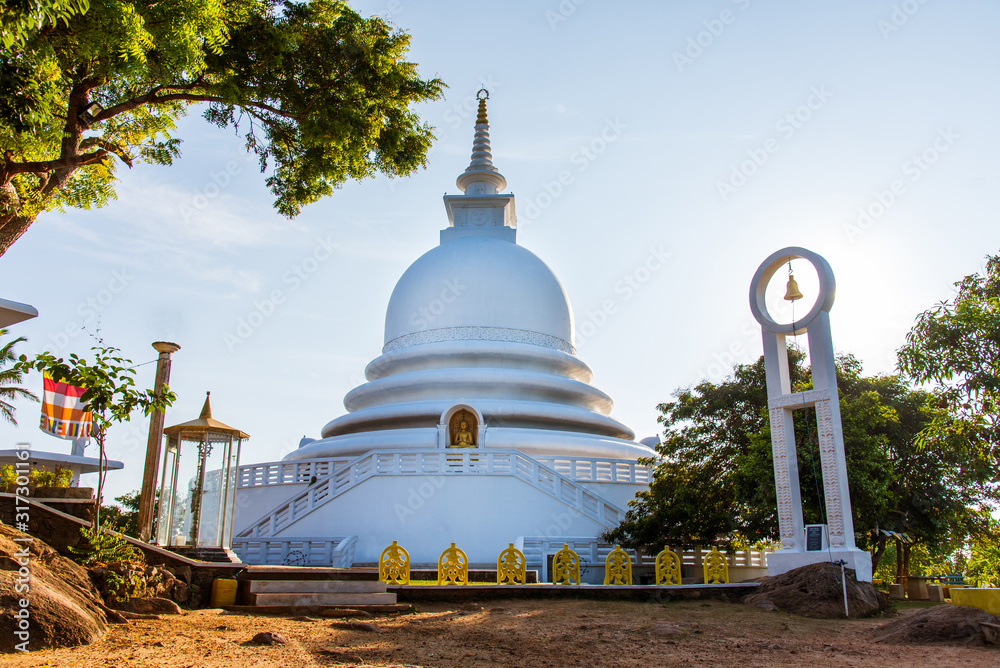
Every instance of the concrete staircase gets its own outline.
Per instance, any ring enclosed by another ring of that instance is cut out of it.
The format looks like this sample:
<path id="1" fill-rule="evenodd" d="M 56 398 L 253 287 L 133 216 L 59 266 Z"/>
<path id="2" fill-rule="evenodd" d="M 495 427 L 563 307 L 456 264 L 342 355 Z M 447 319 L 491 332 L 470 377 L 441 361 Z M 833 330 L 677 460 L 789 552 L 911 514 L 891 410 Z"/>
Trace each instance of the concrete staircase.
<path id="1" fill-rule="evenodd" d="M 345 608 L 370 612 L 398 612 L 408 610 L 409 606 L 397 604 L 396 594 L 387 592 L 386 584 L 378 580 L 378 569 L 251 566 L 236 577 L 239 581 L 238 605 L 230 608 L 237 611 L 278 614 L 322 614 Z"/>
<path id="2" fill-rule="evenodd" d="M 376 581 L 296 580 L 258 580 L 249 582 L 249 604 L 259 606 L 353 606 L 396 605 L 396 594 L 388 593 L 384 582 Z"/>

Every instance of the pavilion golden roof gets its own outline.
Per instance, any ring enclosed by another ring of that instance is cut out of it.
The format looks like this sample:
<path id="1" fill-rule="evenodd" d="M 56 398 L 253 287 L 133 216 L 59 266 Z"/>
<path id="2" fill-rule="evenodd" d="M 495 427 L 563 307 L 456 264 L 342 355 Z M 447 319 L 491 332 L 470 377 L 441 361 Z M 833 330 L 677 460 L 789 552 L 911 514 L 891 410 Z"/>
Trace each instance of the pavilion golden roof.
<path id="1" fill-rule="evenodd" d="M 205 434 L 209 433 L 229 435 L 241 439 L 248 439 L 249 435 L 238 429 L 229 426 L 213 418 L 210 402 L 210 392 L 208 392 L 199 418 L 186 422 L 168 427 L 163 430 L 164 435 L 175 436 L 182 434 Z"/>

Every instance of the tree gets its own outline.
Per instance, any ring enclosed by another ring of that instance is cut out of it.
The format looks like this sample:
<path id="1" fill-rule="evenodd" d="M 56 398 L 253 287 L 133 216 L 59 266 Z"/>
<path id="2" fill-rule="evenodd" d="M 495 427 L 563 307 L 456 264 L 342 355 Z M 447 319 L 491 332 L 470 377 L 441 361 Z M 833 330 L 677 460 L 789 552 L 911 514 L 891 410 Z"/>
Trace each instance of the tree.
<path id="1" fill-rule="evenodd" d="M 659 405 L 660 420 L 666 427 L 657 457 L 644 462 L 655 466 L 649 490 L 638 494 L 620 525 L 604 535 L 607 540 L 635 547 L 687 546 L 717 542 L 745 544 L 778 539 L 777 509 L 768 419 L 764 362 L 762 357 L 755 364 L 735 366 L 732 376 L 718 385 L 707 381 L 674 392 L 674 401 Z M 940 442 L 936 448 L 919 448 L 917 436 L 941 411 L 931 394 L 910 389 L 899 376 L 863 377 L 860 361 L 844 354 L 837 361 L 844 442 L 857 542 L 863 546 L 872 538 L 876 562 L 887 549 L 883 530 L 910 533 L 918 544 L 953 545 L 971 533 L 982 533 L 983 527 L 977 508 L 992 496 L 988 482 L 963 463 L 964 452 L 952 443 Z M 825 522 L 815 416 L 796 411 L 795 424 L 803 514 L 808 524 Z M 812 388 L 808 370 L 802 367 L 803 353 L 789 350 L 790 373 L 795 391 Z"/>
<path id="2" fill-rule="evenodd" d="M 48 374 L 57 382 L 64 382 L 87 389 L 80 399 L 86 402 L 93 415 L 92 434 L 99 446 L 100 464 L 98 474 L 97 503 L 93 529 L 96 533 L 100 527 L 100 507 L 107 461 L 106 448 L 107 430 L 115 423 L 127 421 L 135 410 L 142 409 L 147 416 L 154 411 L 161 411 L 172 404 L 176 397 L 166 384 L 158 395 L 152 390 L 136 390 L 134 381 L 135 367 L 130 360 L 121 356 L 119 349 L 105 345 L 99 337 L 96 344 L 90 348 L 94 355 L 92 365 L 72 352 L 68 361 L 45 352 L 30 360 L 23 354 L 15 367 L 21 371 L 35 370 Z"/>
<path id="3" fill-rule="evenodd" d="M 14 348 L 18 343 L 25 341 L 24 337 L 18 337 L 4 344 L 0 349 L 0 415 L 7 422 L 16 426 L 15 408 L 12 402 L 18 398 L 26 398 L 37 402 L 38 398 L 28 390 L 19 386 L 23 377 L 23 372 L 16 364 L 10 368 L 2 368 L 15 361 Z M 7 329 L 0 329 L 0 338 L 7 334 Z"/>
<path id="4" fill-rule="evenodd" d="M 194 103 L 208 103 L 203 117 L 222 128 L 232 126 L 244 135 L 246 148 L 257 156 L 280 213 L 290 217 L 350 179 L 361 179 L 380 172 L 390 176 L 408 175 L 424 164 L 433 133 L 409 108 L 412 104 L 441 97 L 443 84 L 439 79 L 421 80 L 413 63 L 404 61 L 411 38 L 377 17 L 363 18 L 340 1 L 318 0 L 302 3 L 273 0 L 175 0 L 167 4 L 150 0 L 94 0 L 88 10 L 36 25 L 27 38 L 0 49 L 0 255 L 7 250 L 43 211 L 99 207 L 113 197 L 116 165 L 143 162 L 169 166 L 179 155 L 179 140 L 171 135 L 176 121 Z"/>
<path id="5" fill-rule="evenodd" d="M 85 12 L 89 6 L 88 0 L 6 0 L 0 8 L 0 46 L 6 49 L 18 44 L 23 45 L 26 40 L 47 26 L 55 25 L 60 21 L 67 22 L 76 14 Z"/>
<path id="6" fill-rule="evenodd" d="M 925 438 L 948 438 L 957 436 L 957 442 L 966 444 L 971 460 L 981 460 L 977 453 L 984 451 L 990 455 L 984 459 L 992 464 L 993 478 L 1000 472 L 1000 446 L 1000 254 L 987 257 L 985 275 L 972 274 L 955 284 L 959 291 L 954 298 L 940 303 L 919 315 L 902 348 L 898 351 L 899 369 L 915 381 L 922 383 L 938 382 L 939 403 L 952 409 L 928 426 Z"/>
<path id="7" fill-rule="evenodd" d="M 138 538 L 138 522 L 140 491 L 138 490 L 115 497 L 116 504 L 101 506 L 104 517 L 105 528 L 133 537 Z M 152 534 L 156 535 L 157 519 L 154 515 L 152 526 Z M 159 499 L 159 490 L 156 490 L 156 499 Z"/>

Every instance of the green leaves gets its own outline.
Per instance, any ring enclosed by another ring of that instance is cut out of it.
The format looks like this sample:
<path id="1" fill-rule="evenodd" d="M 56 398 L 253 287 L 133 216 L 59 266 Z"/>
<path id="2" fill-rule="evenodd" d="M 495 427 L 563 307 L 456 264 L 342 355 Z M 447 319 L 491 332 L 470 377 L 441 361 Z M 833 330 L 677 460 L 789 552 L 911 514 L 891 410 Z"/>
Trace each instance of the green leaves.
<path id="1" fill-rule="evenodd" d="M 244 135 L 245 147 L 257 155 L 279 212 L 290 217 L 351 179 L 367 178 L 379 172 L 392 176 L 408 175 L 423 165 L 434 134 L 410 109 L 413 104 L 442 97 L 443 84 L 439 79 L 422 80 L 406 57 L 410 38 L 377 17 L 364 19 L 343 3 L 319 0 L 303 3 L 260 0 L 94 0 L 85 14 L 72 12 L 66 22 L 23 33 L 22 38 L 0 51 L 0 150 L 10 161 L 0 163 L 0 255 L 43 210 L 99 207 L 113 197 L 116 163 L 150 162 L 167 165 L 179 156 L 179 140 L 171 135 L 176 121 L 191 104 L 208 103 L 204 118 L 221 127 L 233 126 Z M 88 106 L 99 102 L 103 112 Z"/>
<path id="2" fill-rule="evenodd" d="M 51 26 L 60 22 L 67 24 L 73 16 L 85 13 L 89 7 L 88 0 L 6 0 L 0 9 L 0 44 L 6 50 L 18 45 L 22 45 L 46 26 Z"/>
<path id="3" fill-rule="evenodd" d="M 20 386 L 23 378 L 23 372 L 16 363 L 11 368 L 6 368 L 11 362 L 15 362 L 14 347 L 19 343 L 25 341 L 24 337 L 17 337 L 3 344 L 0 348 L 0 418 L 9 423 L 16 426 L 15 411 L 13 401 L 18 398 L 23 398 L 38 401 L 37 397 L 30 391 Z M 7 330 L 0 328 L 0 338 L 7 334 Z"/>
<path id="4" fill-rule="evenodd" d="M 939 304 L 919 315 L 914 326 L 907 336 L 906 344 L 898 351 L 899 369 L 917 382 L 938 384 L 936 391 L 941 406 L 951 408 L 950 413 L 937 416 L 927 429 L 924 439 L 946 439 L 958 437 L 977 443 L 980 449 L 992 454 L 994 477 L 1000 469 L 1000 383 L 1000 255 L 987 257 L 985 274 L 968 275 L 956 285 L 958 292 L 953 299 Z"/>

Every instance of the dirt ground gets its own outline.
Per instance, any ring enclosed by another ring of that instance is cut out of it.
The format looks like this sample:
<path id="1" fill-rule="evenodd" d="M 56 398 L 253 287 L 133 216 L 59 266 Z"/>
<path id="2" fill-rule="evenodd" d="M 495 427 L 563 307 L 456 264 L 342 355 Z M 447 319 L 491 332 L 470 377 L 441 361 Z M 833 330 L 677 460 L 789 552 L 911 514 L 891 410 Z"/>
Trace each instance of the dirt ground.
<path id="1" fill-rule="evenodd" d="M 422 604 L 416 614 L 365 618 L 356 620 L 302 619 L 230 614 L 220 610 L 201 610 L 155 620 L 142 620 L 114 627 L 104 639 L 90 646 L 3 656 L 0 663 L 9 668 L 79 666 L 89 668 L 201 668 L 371 666 L 467 667 L 472 666 L 642 666 L 702 664 L 725 666 L 965 666 L 1000 666 L 1000 648 L 929 645 L 888 645 L 872 643 L 868 633 L 887 619 L 845 620 L 810 619 L 738 604 L 709 601 L 658 603 L 565 600 L 492 601 L 483 605 Z M 275 631 L 289 640 L 286 645 L 262 646 L 249 644 L 250 638 L 262 631 Z M 353 622 L 369 623 L 374 629 L 346 628 Z M 913 614 L 913 607 L 898 614 Z"/>

